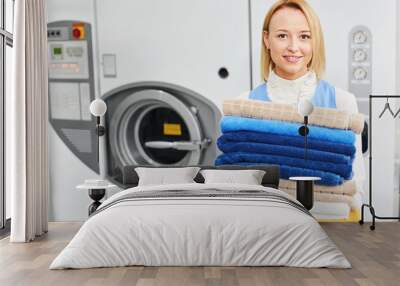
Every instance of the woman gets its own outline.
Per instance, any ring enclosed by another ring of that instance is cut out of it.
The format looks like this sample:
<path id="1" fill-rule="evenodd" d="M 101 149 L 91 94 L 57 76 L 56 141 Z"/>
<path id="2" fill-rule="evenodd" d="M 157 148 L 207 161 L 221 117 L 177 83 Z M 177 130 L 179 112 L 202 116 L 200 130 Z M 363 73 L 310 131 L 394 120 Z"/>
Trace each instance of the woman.
<path id="1" fill-rule="evenodd" d="M 325 66 L 325 52 L 322 31 L 318 17 L 309 5 L 304 0 L 282 0 L 275 3 L 266 15 L 263 26 L 261 64 L 261 76 L 265 82 L 245 95 L 250 99 L 292 104 L 297 104 L 301 98 L 307 98 L 317 107 L 335 108 L 352 113 L 358 113 L 357 103 L 354 95 L 338 88 L 321 79 Z M 357 134 L 356 147 L 356 156 L 353 166 L 354 179 L 357 183 L 357 188 L 361 193 L 364 177 L 364 165 L 361 150 L 361 137 Z"/>
<path id="2" fill-rule="evenodd" d="M 265 100 L 292 104 L 296 104 L 300 98 L 309 98 L 315 106 L 335 108 L 352 112 L 357 112 L 357 106 L 355 98 L 352 94 L 334 87 L 327 82 L 321 79 L 325 66 L 325 52 L 322 32 L 318 17 L 307 3 L 301 0 L 277 1 L 270 9 L 265 18 L 263 28 L 261 63 L 261 76 L 266 82 L 252 91 L 249 99 Z"/>

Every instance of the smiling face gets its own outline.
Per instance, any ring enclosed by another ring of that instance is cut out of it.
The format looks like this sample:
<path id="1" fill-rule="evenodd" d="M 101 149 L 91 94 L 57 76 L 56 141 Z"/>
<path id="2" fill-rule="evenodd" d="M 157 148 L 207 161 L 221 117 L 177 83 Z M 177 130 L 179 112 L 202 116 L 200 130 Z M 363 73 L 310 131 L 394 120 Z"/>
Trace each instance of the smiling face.
<path id="1" fill-rule="evenodd" d="M 264 31 L 264 43 L 267 49 L 269 49 L 272 61 L 275 66 L 275 73 L 280 77 L 291 80 L 299 78 L 306 73 L 313 54 L 310 28 L 306 18 L 300 10 L 293 8 L 285 7 L 275 12 L 272 17 L 269 26 L 269 31 Z"/>

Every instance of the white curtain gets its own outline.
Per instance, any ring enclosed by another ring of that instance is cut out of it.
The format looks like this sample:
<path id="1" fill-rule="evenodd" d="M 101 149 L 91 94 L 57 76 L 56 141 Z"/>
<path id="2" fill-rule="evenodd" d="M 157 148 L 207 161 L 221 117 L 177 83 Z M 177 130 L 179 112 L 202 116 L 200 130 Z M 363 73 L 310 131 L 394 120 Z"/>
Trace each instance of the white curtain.
<path id="1" fill-rule="evenodd" d="M 6 164 L 9 168 L 9 185 L 11 189 L 11 231 L 10 242 L 26 242 L 30 241 L 46 232 L 48 228 L 48 189 L 49 183 L 48 156 L 48 88 L 47 53 L 47 20 L 45 0 L 17 0 L 15 4 L 13 57 L 14 63 L 13 76 L 13 85 L 7 117 L 7 134 L 10 144 L 6 146 L 9 159 Z"/>

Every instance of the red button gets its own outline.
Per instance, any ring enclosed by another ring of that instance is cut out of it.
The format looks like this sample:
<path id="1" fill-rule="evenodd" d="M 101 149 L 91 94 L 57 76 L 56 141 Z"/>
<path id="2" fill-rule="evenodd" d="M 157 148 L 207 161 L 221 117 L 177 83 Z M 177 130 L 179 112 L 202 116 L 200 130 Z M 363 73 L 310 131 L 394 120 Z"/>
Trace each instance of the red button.
<path id="1" fill-rule="evenodd" d="M 78 38 L 80 38 L 81 35 L 81 31 L 79 29 L 75 28 L 74 30 L 73 28 L 72 35 L 73 33 L 73 37 Z"/>

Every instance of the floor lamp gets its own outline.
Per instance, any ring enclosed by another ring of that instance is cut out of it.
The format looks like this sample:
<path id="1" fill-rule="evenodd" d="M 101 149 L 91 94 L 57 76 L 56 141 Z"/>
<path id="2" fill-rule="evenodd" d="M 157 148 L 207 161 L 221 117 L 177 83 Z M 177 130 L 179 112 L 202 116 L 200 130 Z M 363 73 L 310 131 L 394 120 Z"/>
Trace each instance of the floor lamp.
<path id="1" fill-rule="evenodd" d="M 99 156 L 99 137 L 104 135 L 105 133 L 105 128 L 100 122 L 100 118 L 106 113 L 107 109 L 106 103 L 101 99 L 97 99 L 93 101 L 92 101 L 90 105 L 90 111 L 93 116 L 95 116 L 97 121 L 96 125 L 97 145 L 97 160 L 100 165 Z"/>
<path id="2" fill-rule="evenodd" d="M 99 148 L 100 150 L 99 138 L 105 134 L 105 128 L 100 121 L 102 115 L 103 117 L 107 109 L 107 107 L 104 101 L 100 99 L 95 99 L 97 100 L 92 101 L 90 105 L 90 111 L 92 115 L 96 117 L 96 124 L 97 146 L 97 159 L 99 166 L 100 171 L 100 153 Z M 94 201 L 89 207 L 89 215 L 96 211 L 96 210 L 101 203 L 100 200 L 104 197 L 106 190 L 107 185 L 108 185 L 105 181 L 101 180 L 86 180 L 84 188 L 88 188 L 89 193 L 89 197 Z"/>
<path id="3" fill-rule="evenodd" d="M 301 99 L 298 104 L 298 113 L 304 117 L 304 125 L 299 128 L 299 134 L 303 136 L 304 136 L 304 159 L 307 160 L 307 147 L 308 149 L 307 142 L 307 136 L 309 132 L 309 130 L 307 126 L 308 124 L 308 117 L 313 111 L 314 107 L 310 100 L 306 99 Z"/>
<path id="4" fill-rule="evenodd" d="M 313 206 L 314 199 L 313 194 L 314 181 L 321 179 L 319 177 L 299 176 L 294 177 L 289 177 L 290 180 L 296 181 L 296 199 L 304 205 L 306 209 L 310 210 Z M 313 111 L 314 107 L 311 101 L 307 99 L 301 99 L 298 104 L 298 113 L 304 117 L 304 125 L 299 128 L 298 131 L 301 136 L 304 136 L 304 160 L 307 161 L 307 148 L 308 150 L 307 141 L 307 136 L 309 132 L 309 128 L 307 127 L 308 123 L 308 117 Z"/>

